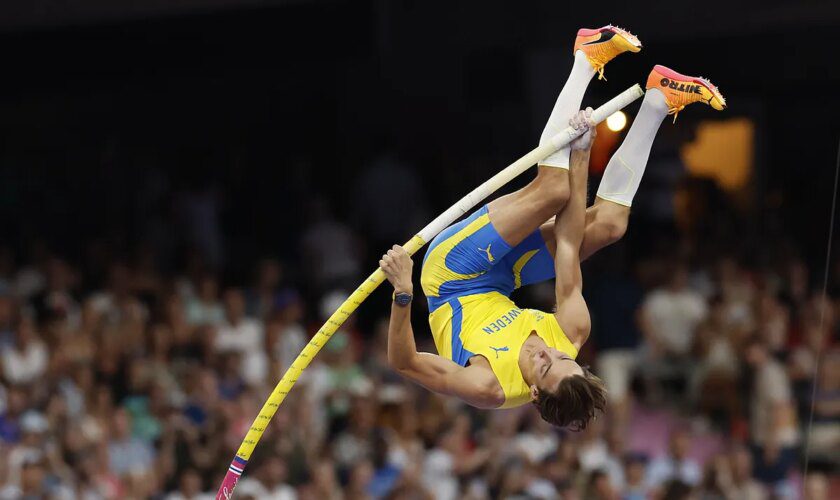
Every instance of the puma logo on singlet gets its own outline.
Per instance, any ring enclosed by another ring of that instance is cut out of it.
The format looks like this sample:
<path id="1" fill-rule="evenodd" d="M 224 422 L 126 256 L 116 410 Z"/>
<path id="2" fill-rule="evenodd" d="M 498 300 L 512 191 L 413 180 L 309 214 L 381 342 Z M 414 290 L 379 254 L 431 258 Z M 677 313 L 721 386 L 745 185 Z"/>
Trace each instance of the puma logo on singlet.
<path id="1" fill-rule="evenodd" d="M 499 348 L 498 348 L 490 346 L 489 347 L 494 350 L 496 355 L 496 359 L 499 359 L 499 352 L 508 352 L 509 350 L 510 349 L 506 346 Z"/>
<path id="2" fill-rule="evenodd" d="M 495 260 L 490 250 L 491 248 L 491 244 L 488 244 L 488 247 L 485 249 L 478 247 L 478 250 L 486 253 L 488 261 L 492 263 Z"/>

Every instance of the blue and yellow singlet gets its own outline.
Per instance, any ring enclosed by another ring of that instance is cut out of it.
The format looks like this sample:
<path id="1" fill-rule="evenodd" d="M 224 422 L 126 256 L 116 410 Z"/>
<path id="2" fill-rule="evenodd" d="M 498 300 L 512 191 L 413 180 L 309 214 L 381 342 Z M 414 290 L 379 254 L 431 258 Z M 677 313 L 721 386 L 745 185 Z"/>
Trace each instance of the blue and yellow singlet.
<path id="1" fill-rule="evenodd" d="M 576 358 L 577 350 L 563 332 L 553 314 L 531 309 L 519 309 L 509 297 L 513 290 L 521 286 L 555 278 L 553 261 L 538 229 L 514 248 L 505 243 L 491 223 L 486 205 L 467 218 L 447 228 L 432 241 L 423 262 L 421 284 L 429 304 L 431 328 L 438 354 L 465 367 L 472 356 L 481 355 L 488 360 L 505 394 L 504 408 L 519 406 L 530 401 L 530 392 L 519 368 L 518 361 L 522 345 L 533 331 L 549 346 Z"/>

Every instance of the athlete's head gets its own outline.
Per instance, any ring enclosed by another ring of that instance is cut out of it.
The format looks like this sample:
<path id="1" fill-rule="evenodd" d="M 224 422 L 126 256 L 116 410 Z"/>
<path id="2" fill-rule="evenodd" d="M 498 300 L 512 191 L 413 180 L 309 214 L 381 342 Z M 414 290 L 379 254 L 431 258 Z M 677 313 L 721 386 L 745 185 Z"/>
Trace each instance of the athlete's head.
<path id="1" fill-rule="evenodd" d="M 559 427 L 568 427 L 574 430 L 584 429 L 597 412 L 603 412 L 606 405 L 606 390 L 602 381 L 585 367 L 579 365 L 568 355 L 556 349 L 547 348 L 538 350 L 531 355 L 531 389 L 532 401 L 545 421 Z"/>

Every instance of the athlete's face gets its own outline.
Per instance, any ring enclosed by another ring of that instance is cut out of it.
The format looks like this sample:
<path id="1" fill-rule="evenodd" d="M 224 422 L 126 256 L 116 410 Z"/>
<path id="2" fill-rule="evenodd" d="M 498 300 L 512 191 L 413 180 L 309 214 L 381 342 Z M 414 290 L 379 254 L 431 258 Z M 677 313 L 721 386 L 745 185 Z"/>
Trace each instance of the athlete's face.
<path id="1" fill-rule="evenodd" d="M 562 380 L 567 377 L 574 375 L 583 375 L 583 370 L 570 356 L 554 348 L 546 347 L 544 348 L 535 350 L 532 355 L 532 365 L 534 385 L 538 388 L 542 390 L 554 391 Z"/>

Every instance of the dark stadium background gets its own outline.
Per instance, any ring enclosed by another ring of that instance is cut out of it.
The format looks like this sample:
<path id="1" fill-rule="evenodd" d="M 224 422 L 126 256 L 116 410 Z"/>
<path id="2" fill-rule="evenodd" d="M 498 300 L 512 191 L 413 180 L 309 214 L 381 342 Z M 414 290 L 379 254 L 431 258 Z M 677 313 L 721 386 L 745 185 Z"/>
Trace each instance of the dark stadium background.
<path id="1" fill-rule="evenodd" d="M 144 9 L 127 2 L 96 2 L 74 9 L 49 2 L 4 2 L 0 9 L 2 67 L 0 129 L 5 160 L 0 173 L 0 220 L 10 241 L 23 242 L 37 234 L 72 251 L 80 238 L 117 230 L 129 244 L 136 235 L 131 191 L 146 162 L 154 161 L 183 183 L 216 181 L 226 187 L 226 220 L 249 220 L 228 226 L 232 255 L 245 258 L 267 248 L 282 251 L 287 231 L 300 230 L 306 194 L 285 192 L 298 174 L 318 178 L 318 188 L 338 209 L 347 198 L 346 187 L 366 159 L 388 148 L 410 161 L 426 181 L 436 212 L 532 147 L 546 113 L 571 64 L 568 56 L 576 27 L 615 23 L 632 28 L 646 46 L 638 56 L 620 58 L 610 66 L 606 82 L 592 84 L 584 104 L 597 104 L 633 83 L 643 83 L 653 63 L 710 76 L 731 103 L 725 114 L 695 108 L 680 117 L 680 125 L 700 119 L 746 116 L 757 121 L 755 183 L 748 209 L 756 231 L 763 231 L 767 212 L 778 213 L 813 260 L 823 256 L 840 117 L 840 65 L 835 64 L 840 8 L 835 2 L 685 2 L 566 4 L 562 2 L 327 2 L 234 2 L 185 2 L 152 2 Z M 536 69 L 527 65 L 530 54 L 555 49 L 557 60 Z M 308 173 L 293 172 L 291 159 L 306 161 Z M 529 91 L 537 85 L 549 88 L 537 103 Z M 481 169 L 468 167 L 468 158 L 487 159 Z M 405 227 L 405 237 L 418 228 Z"/>

